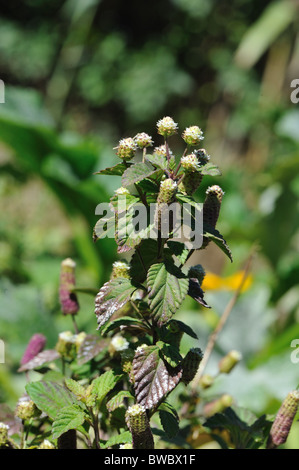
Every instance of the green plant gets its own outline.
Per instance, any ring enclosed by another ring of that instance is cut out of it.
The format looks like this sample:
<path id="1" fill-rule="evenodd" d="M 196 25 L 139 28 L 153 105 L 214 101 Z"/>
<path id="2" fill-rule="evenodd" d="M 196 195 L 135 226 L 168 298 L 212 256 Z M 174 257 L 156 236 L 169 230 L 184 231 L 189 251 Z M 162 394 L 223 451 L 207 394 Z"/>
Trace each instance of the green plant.
<path id="1" fill-rule="evenodd" d="M 196 202 L 194 194 L 205 175 L 220 175 L 219 169 L 212 163 L 205 149 L 198 149 L 203 137 L 201 129 L 195 125 L 184 130 L 182 137 L 187 147 L 178 162 L 169 146 L 169 138 L 178 132 L 178 125 L 168 116 L 157 122 L 157 131 L 164 139 L 163 145 L 155 148 L 151 155 L 146 150 L 153 145 L 152 137 L 144 133 L 120 141 L 115 151 L 122 162 L 98 172 L 101 175 L 121 175 L 121 186 L 110 200 L 110 215 L 106 210 L 94 229 L 94 242 L 114 234 L 119 253 L 124 259 L 113 262 L 110 279 L 98 291 L 81 289 L 76 286 L 74 260 L 68 259 L 62 262 L 59 294 L 62 313 L 71 317 L 74 331 L 60 332 L 55 349 L 44 349 L 46 339 L 41 335 L 34 335 L 26 350 L 19 371 L 29 375 L 33 369 L 43 375 L 41 380 L 28 382 L 25 395 L 21 397 L 14 412 L 4 407 L 0 411 L 0 446 L 16 448 L 75 448 L 80 441 L 80 447 L 104 449 L 117 447 L 139 449 L 149 449 L 174 446 L 184 448 L 197 446 L 194 431 L 198 436 L 208 435 L 223 447 L 254 448 L 265 446 L 267 438 L 272 446 L 285 441 L 269 439 L 271 423 L 264 415 L 257 419 L 253 414 L 235 407 L 231 396 L 225 394 L 212 401 L 205 400 L 203 391 L 213 385 L 213 377 L 201 375 L 196 390 L 186 388 L 196 377 L 204 354 L 199 347 L 193 347 L 183 356 L 179 347 L 184 334 L 197 341 L 197 336 L 187 324 L 173 318 L 187 296 L 193 298 L 204 308 L 208 308 L 201 285 L 206 273 L 201 265 L 192 266 L 188 262 L 192 254 L 213 242 L 232 260 L 232 254 L 225 240 L 216 228 L 224 193 L 218 185 L 209 187 L 202 205 Z M 80 292 L 95 294 L 95 312 L 99 335 L 78 331 L 76 316 L 80 311 L 78 296 Z M 237 351 L 231 351 L 219 362 L 219 374 L 228 374 L 242 358 Z M 287 418 L 289 431 L 297 409 L 298 400 L 295 392 L 291 413 Z M 170 395 L 179 385 L 182 391 L 176 396 L 176 407 L 170 401 Z M 182 225 L 191 236 L 184 239 L 177 236 Z M 8 433 L 7 421 L 13 426 L 13 432 L 19 437 L 12 439 Z M 198 244 L 196 238 L 199 225 L 203 242 Z M 177 209 L 178 218 L 169 210 L 174 203 Z M 280 424 L 273 424 L 276 435 Z"/>

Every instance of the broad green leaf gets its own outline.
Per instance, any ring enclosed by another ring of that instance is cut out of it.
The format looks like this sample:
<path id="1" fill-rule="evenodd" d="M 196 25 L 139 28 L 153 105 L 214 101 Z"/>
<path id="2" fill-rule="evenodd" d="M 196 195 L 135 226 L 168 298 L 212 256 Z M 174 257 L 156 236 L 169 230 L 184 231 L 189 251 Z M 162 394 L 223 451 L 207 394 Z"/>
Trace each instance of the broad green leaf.
<path id="1" fill-rule="evenodd" d="M 189 286 L 189 279 L 181 273 L 179 269 L 176 270 L 167 263 L 159 263 L 152 265 L 149 269 L 147 279 L 149 296 L 148 297 L 153 319 L 157 322 L 158 326 L 160 326 L 167 322 L 181 305 L 187 294 Z"/>
<path id="2" fill-rule="evenodd" d="M 101 443 L 101 447 L 102 449 L 106 449 L 113 446 L 122 444 L 131 443 L 132 441 L 132 436 L 129 430 L 124 432 L 118 435 L 112 437 L 107 441 L 105 443 Z"/>
<path id="3" fill-rule="evenodd" d="M 123 163 L 118 163 L 118 164 L 112 167 L 109 167 L 99 171 L 93 174 L 102 175 L 117 176 L 121 176 L 127 168 L 127 166 Z M 129 162 L 126 164 L 131 165 Z"/>
<path id="4" fill-rule="evenodd" d="M 87 417 L 85 413 L 81 407 L 76 404 L 72 404 L 74 405 L 67 406 L 60 410 L 57 415 L 52 425 L 52 435 L 53 439 L 57 439 L 63 434 L 71 429 L 76 429 L 81 426 L 84 422 L 86 417 Z"/>
<path id="5" fill-rule="evenodd" d="M 154 226 L 154 222 L 150 220 L 150 214 L 149 210 L 145 208 L 144 204 L 137 204 L 130 207 L 127 211 L 122 213 L 118 215 L 116 233 L 116 237 L 115 235 L 116 242 L 120 248 L 124 247 L 124 246 L 130 249 L 134 248 L 141 243 L 142 240 L 148 238 L 150 233 Z"/>
<path id="6" fill-rule="evenodd" d="M 122 390 L 112 397 L 106 404 L 108 411 L 112 412 L 113 411 L 120 406 L 121 406 L 125 398 L 129 398 L 133 399 L 134 398 L 130 392 L 128 391 Z"/>
<path id="7" fill-rule="evenodd" d="M 130 208 L 135 205 L 140 204 L 140 198 L 136 196 L 129 194 L 131 195 L 114 195 L 110 200 L 110 205 L 113 211 L 114 212 L 119 213 L 127 211 Z"/>
<path id="8" fill-rule="evenodd" d="M 222 174 L 218 166 L 210 162 L 201 167 L 200 172 L 202 175 L 219 176 Z"/>
<path id="9" fill-rule="evenodd" d="M 172 254 L 178 259 L 181 264 L 184 264 L 186 260 L 190 250 L 186 247 L 184 243 L 170 240 L 169 241 L 168 239 L 167 244 Z"/>
<path id="10" fill-rule="evenodd" d="M 159 416 L 161 424 L 165 432 L 170 439 L 174 438 L 177 434 L 179 430 L 179 418 L 176 410 L 173 406 L 166 402 L 163 402 L 159 407 Z"/>
<path id="11" fill-rule="evenodd" d="M 193 338 L 196 339 L 198 339 L 198 337 L 196 333 L 194 332 L 190 326 L 179 320 L 171 320 L 170 323 L 175 323 L 181 331 Z"/>
<path id="12" fill-rule="evenodd" d="M 147 346 L 143 347 L 136 352 L 132 365 L 132 373 L 134 381 L 134 389 L 137 402 L 146 408 L 151 409 L 160 403 L 166 396 L 166 395 L 176 387 L 180 380 L 182 375 L 182 371 L 181 367 L 172 368 L 164 359 L 159 347 L 155 345 L 156 346 Z"/>
<path id="13" fill-rule="evenodd" d="M 166 343 L 162 341 L 160 341 L 156 343 L 159 347 L 163 357 L 168 364 L 172 367 L 177 367 L 181 362 L 183 358 L 182 357 L 179 352 L 179 348 L 171 344 Z"/>
<path id="14" fill-rule="evenodd" d="M 121 308 L 130 300 L 131 296 L 137 287 L 133 285 L 129 279 L 121 278 L 117 278 L 109 281 L 102 287 L 96 297 L 95 302 L 95 313 L 97 317 L 98 329 L 104 325 L 110 318 L 113 314 Z"/>
<path id="15" fill-rule="evenodd" d="M 76 396 L 62 385 L 53 382 L 47 381 L 38 381 L 36 382 L 32 382 L 26 385 L 26 390 L 28 394 L 32 400 L 40 410 L 46 413 L 51 419 L 55 419 L 62 408 L 71 405 L 77 401 Z"/>
<path id="16" fill-rule="evenodd" d="M 147 272 L 149 268 L 153 263 L 157 261 L 158 251 L 158 244 L 157 240 L 148 238 L 141 241 L 131 258 L 130 265 L 130 273 L 132 278 L 137 282 L 144 282 L 147 276 Z"/>
<path id="17" fill-rule="evenodd" d="M 126 169 L 122 176 L 122 186 L 125 187 L 132 185 L 140 181 L 141 181 L 150 176 L 157 171 L 151 166 L 147 165 L 147 164 L 142 162 L 138 162 Z"/>
<path id="18" fill-rule="evenodd" d="M 107 324 L 107 322 L 101 329 L 100 327 L 100 332 L 102 336 L 104 336 L 109 332 L 117 328 L 119 328 L 125 325 L 130 326 L 128 325 L 133 325 L 137 326 L 144 327 L 144 321 L 140 319 L 126 316 L 119 318 Z"/>
<path id="19" fill-rule="evenodd" d="M 152 154 L 154 155 L 146 155 L 146 160 L 150 162 L 153 166 L 158 167 L 164 170 L 167 169 L 168 164 L 167 159 L 165 156 L 157 154 Z"/>
<path id="20" fill-rule="evenodd" d="M 99 405 L 106 396 L 115 386 L 118 382 L 124 376 L 120 375 L 116 375 L 113 370 L 109 370 L 104 373 L 92 381 L 92 389 L 91 393 L 94 398 Z"/>

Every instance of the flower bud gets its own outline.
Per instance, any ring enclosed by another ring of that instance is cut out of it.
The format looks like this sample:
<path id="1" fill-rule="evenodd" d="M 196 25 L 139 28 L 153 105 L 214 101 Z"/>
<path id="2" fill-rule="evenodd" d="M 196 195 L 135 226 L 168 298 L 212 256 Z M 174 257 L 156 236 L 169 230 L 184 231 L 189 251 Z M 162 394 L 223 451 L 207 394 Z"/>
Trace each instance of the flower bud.
<path id="1" fill-rule="evenodd" d="M 226 408 L 230 407 L 233 403 L 233 399 L 230 395 L 226 394 L 225 394 L 220 397 L 220 398 L 213 400 L 214 401 L 208 403 L 204 406 L 204 410 L 203 410 L 205 417 L 210 417 L 215 414 L 223 412 Z"/>
<path id="2" fill-rule="evenodd" d="M 25 364 L 31 360 L 44 349 L 46 342 L 46 338 L 44 335 L 37 333 L 32 336 L 28 344 L 23 356 L 21 360 L 21 365 Z"/>
<path id="3" fill-rule="evenodd" d="M 202 351 L 198 348 L 191 348 L 185 357 L 182 362 L 182 366 L 183 370 L 181 381 L 187 385 L 189 383 L 193 380 L 197 372 L 200 363 L 203 357 L 203 355 Z"/>
<path id="4" fill-rule="evenodd" d="M 190 267 L 189 271 L 188 272 L 188 277 L 197 279 L 200 285 L 201 285 L 204 279 L 205 275 L 205 271 L 201 264 L 200 266 L 200 264 Z"/>
<path id="5" fill-rule="evenodd" d="M 160 186 L 159 195 L 158 193 L 157 203 L 159 204 L 163 203 L 168 204 L 172 202 L 177 190 L 177 183 L 173 180 L 170 178 L 168 178 L 163 181 L 161 181 Z"/>
<path id="6" fill-rule="evenodd" d="M 130 267 L 126 262 L 120 261 L 115 261 L 112 266 L 112 270 L 111 279 L 122 278 L 130 279 Z"/>
<path id="7" fill-rule="evenodd" d="M 185 172 L 187 173 L 191 173 L 199 171 L 200 167 L 200 165 L 197 158 L 195 154 L 194 153 L 182 157 L 181 160 L 181 165 Z"/>
<path id="8" fill-rule="evenodd" d="M 151 136 L 143 132 L 144 133 L 138 133 L 134 138 L 134 140 L 137 146 L 142 149 L 153 145 L 153 142 Z"/>
<path id="9" fill-rule="evenodd" d="M 73 335 L 71 331 L 66 331 L 59 334 L 58 341 L 56 345 L 56 349 L 61 356 L 67 359 L 74 359 L 76 355 L 77 348 L 76 343 L 76 335 Z"/>
<path id="10" fill-rule="evenodd" d="M 126 412 L 126 422 L 129 429 L 132 435 L 133 445 L 133 449 L 154 449 L 154 442 L 148 419 L 147 415 L 146 410 L 142 405 L 136 404 L 131 406 L 130 406 Z"/>
<path id="11" fill-rule="evenodd" d="M 206 194 L 206 198 L 204 202 L 203 209 L 203 217 L 204 223 L 209 224 L 213 228 L 215 228 L 219 215 L 222 200 L 224 193 L 222 189 L 217 185 L 213 185 L 207 189 Z"/>
<path id="12" fill-rule="evenodd" d="M 239 363 L 242 358 L 242 357 L 241 353 L 235 350 L 232 350 L 225 356 L 220 360 L 218 366 L 220 374 L 221 373 L 226 373 L 226 374 L 230 373 L 235 366 Z"/>
<path id="13" fill-rule="evenodd" d="M 115 195 L 120 196 L 125 196 L 130 195 L 130 193 L 128 189 L 124 187 L 121 187 L 115 190 Z"/>
<path id="14" fill-rule="evenodd" d="M 40 416 L 41 412 L 30 398 L 29 396 L 25 395 L 18 400 L 15 412 L 15 416 L 19 418 L 24 421 L 25 420 L 30 420 L 31 418 L 35 418 L 39 416 Z"/>
<path id="15" fill-rule="evenodd" d="M 121 140 L 120 139 L 118 147 L 116 147 L 118 157 L 125 161 L 131 160 L 135 155 L 137 148 L 137 146 L 134 139 L 132 138 L 126 138 Z"/>
<path id="16" fill-rule="evenodd" d="M 203 178 L 203 175 L 199 172 L 186 172 L 183 179 L 179 185 L 178 187 L 179 191 L 185 195 L 191 195 L 198 189 Z"/>
<path id="17" fill-rule="evenodd" d="M 208 374 L 204 374 L 200 377 L 199 381 L 199 385 L 204 389 L 206 389 L 212 386 L 214 382 L 214 378 L 210 375 Z"/>
<path id="18" fill-rule="evenodd" d="M 128 374 L 130 374 L 130 373 L 132 369 L 132 362 L 134 358 L 135 353 L 132 349 L 128 348 L 125 349 L 120 351 L 121 362 L 121 366 L 124 372 Z"/>
<path id="19" fill-rule="evenodd" d="M 76 315 L 79 310 L 79 305 L 76 294 L 72 291 L 75 287 L 75 271 L 76 263 L 72 259 L 68 258 L 61 263 L 60 286 L 59 291 L 59 295 L 62 313 L 65 315 Z"/>
<path id="20" fill-rule="evenodd" d="M 38 449 L 55 449 L 54 443 L 53 445 L 49 440 L 45 439 L 45 441 L 44 439 L 40 445 L 39 445 Z"/>
<path id="21" fill-rule="evenodd" d="M 299 391 L 296 390 L 289 393 L 283 402 L 280 408 L 272 425 L 269 436 L 267 444 L 267 448 L 270 449 L 276 448 L 281 445 L 285 443 L 289 434 L 292 424 L 298 409 L 299 403 Z"/>
<path id="22" fill-rule="evenodd" d="M 9 426 L 6 424 L 2 422 L 0 422 L 0 447 L 5 445 L 6 443 L 7 445 L 8 438 L 8 434 Z"/>
<path id="23" fill-rule="evenodd" d="M 210 160 L 210 156 L 207 153 L 205 149 L 195 149 L 193 153 L 195 154 L 200 165 L 201 166 L 205 165 Z"/>
<path id="24" fill-rule="evenodd" d="M 199 144 L 201 140 L 203 140 L 204 139 L 202 130 L 197 126 L 192 126 L 185 129 L 182 135 L 183 140 L 189 145 L 191 146 L 195 146 Z"/>
<path id="25" fill-rule="evenodd" d="M 178 128 L 178 124 L 174 122 L 174 120 L 170 117 L 168 116 L 161 119 L 157 122 L 157 126 L 158 134 L 159 134 L 166 138 L 171 136 L 175 134 L 176 133 Z"/>

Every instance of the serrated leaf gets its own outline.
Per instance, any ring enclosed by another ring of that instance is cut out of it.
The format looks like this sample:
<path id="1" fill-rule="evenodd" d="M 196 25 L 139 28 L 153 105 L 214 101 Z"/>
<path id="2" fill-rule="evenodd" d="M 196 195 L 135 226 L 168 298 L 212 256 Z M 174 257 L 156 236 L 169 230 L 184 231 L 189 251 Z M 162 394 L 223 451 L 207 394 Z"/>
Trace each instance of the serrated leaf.
<path id="1" fill-rule="evenodd" d="M 135 205 L 140 204 L 140 198 L 130 194 L 128 195 L 114 195 L 110 200 L 110 206 L 113 212 L 118 213 L 125 212 Z"/>
<path id="2" fill-rule="evenodd" d="M 114 388 L 118 381 L 122 379 L 123 375 L 116 375 L 113 370 L 109 370 L 92 381 L 92 389 L 91 393 L 95 400 L 100 404 L 109 392 Z"/>
<path id="3" fill-rule="evenodd" d="M 106 282 L 97 295 L 95 301 L 95 313 L 97 317 L 98 329 L 104 325 L 110 318 L 114 313 L 120 309 L 130 300 L 131 296 L 137 287 L 133 285 L 129 279 L 121 278 L 117 278 Z"/>
<path id="4" fill-rule="evenodd" d="M 142 162 L 138 162 L 126 169 L 122 176 L 122 186 L 125 187 L 132 185 L 150 176 L 157 171 L 156 170 L 156 169 Z"/>
<path id="5" fill-rule="evenodd" d="M 159 347 L 163 357 L 168 364 L 172 367 L 174 368 L 178 366 L 181 362 L 183 358 L 182 358 L 177 347 L 171 344 L 166 343 L 162 341 L 160 341 L 156 343 Z"/>
<path id="6" fill-rule="evenodd" d="M 58 414 L 52 425 L 52 435 L 53 439 L 57 439 L 63 434 L 71 429 L 76 429 L 82 425 L 85 421 L 86 415 L 82 408 L 78 404 L 74 404 L 69 406 L 64 407 Z"/>
<path id="7" fill-rule="evenodd" d="M 176 410 L 173 406 L 166 402 L 163 402 L 159 407 L 159 415 L 160 421 L 164 431 L 168 437 L 169 438 L 171 439 L 175 437 L 179 431 L 179 418 Z"/>
<path id="8" fill-rule="evenodd" d="M 101 447 L 102 449 L 106 449 L 115 445 L 130 443 L 132 442 L 132 436 L 130 432 L 128 431 L 126 431 L 118 435 L 112 437 L 107 441 L 105 443 L 101 443 Z"/>
<path id="9" fill-rule="evenodd" d="M 150 231 L 154 228 L 154 222 L 150 220 L 150 211 L 142 204 L 137 204 L 132 206 L 125 212 L 118 215 L 115 239 L 119 249 L 125 247 L 126 251 L 135 247 L 140 244 L 143 239 L 149 238 Z"/>
<path id="10" fill-rule="evenodd" d="M 132 256 L 130 263 L 130 275 L 135 281 L 140 283 L 144 282 L 147 276 L 147 272 L 150 266 L 157 260 L 158 252 L 158 244 L 157 240 L 148 238 L 141 241 L 137 248 Z"/>
<path id="11" fill-rule="evenodd" d="M 82 365 L 94 358 L 101 352 L 107 348 L 109 344 L 108 340 L 100 338 L 95 335 L 87 335 L 80 346 L 77 357 L 78 365 Z"/>
<path id="12" fill-rule="evenodd" d="M 128 165 L 132 165 L 128 161 L 126 166 L 124 163 L 119 163 L 116 165 L 112 167 L 109 167 L 94 173 L 94 174 L 101 175 L 121 176 L 127 168 Z"/>
<path id="13" fill-rule="evenodd" d="M 21 372 L 34 369 L 40 367 L 46 363 L 51 362 L 59 358 L 60 358 L 60 354 L 55 350 L 51 350 L 45 350 L 36 355 L 33 359 L 22 365 L 18 370 L 18 372 Z"/>
<path id="14" fill-rule="evenodd" d="M 147 279 L 148 289 L 149 293 L 148 297 L 153 319 L 157 322 L 158 326 L 161 326 L 167 322 L 181 305 L 188 291 L 189 281 L 187 277 L 182 274 L 179 270 L 175 270 L 166 263 L 156 263 L 149 268 Z"/>
<path id="15" fill-rule="evenodd" d="M 108 324 L 106 323 L 100 330 L 101 335 L 104 336 L 109 332 L 114 329 L 118 328 L 125 325 L 138 325 L 136 326 L 144 327 L 144 321 L 141 320 L 136 318 L 124 316 L 124 317 L 119 318 Z"/>
<path id="16" fill-rule="evenodd" d="M 146 160 L 150 162 L 153 166 L 158 167 L 164 170 L 167 169 L 168 163 L 167 158 L 164 156 L 160 154 L 155 154 L 155 153 L 152 155 L 148 154 L 147 156 L 146 154 Z"/>
<path id="17" fill-rule="evenodd" d="M 59 412 L 63 407 L 71 405 L 77 401 L 77 399 L 75 395 L 62 385 L 53 382 L 47 381 L 38 381 L 36 382 L 32 382 L 26 385 L 25 387 L 28 394 L 32 400 L 40 410 L 44 412 L 52 419 L 56 419 Z"/>
<path id="18" fill-rule="evenodd" d="M 137 402 L 148 409 L 152 409 L 164 399 L 168 393 L 174 389 L 180 381 L 182 374 L 181 366 L 173 368 L 165 361 L 158 346 L 148 346 L 143 348 L 136 352 L 135 356 L 132 363 L 132 371 L 134 382 L 134 389 Z"/>
<path id="19" fill-rule="evenodd" d="M 85 388 L 80 384 L 76 381 L 70 378 L 66 378 L 65 381 L 65 383 L 67 387 L 71 392 L 75 394 L 78 399 L 80 399 L 84 398 L 85 394 Z"/>
<path id="20" fill-rule="evenodd" d="M 214 242 L 229 258 L 232 262 L 233 260 L 231 251 L 225 240 L 218 230 L 206 224 L 204 224 L 203 231 L 203 236 Z"/>
<path id="21" fill-rule="evenodd" d="M 111 412 L 113 411 L 120 406 L 121 406 L 125 398 L 134 398 L 130 392 L 128 391 L 122 390 L 115 395 L 108 401 L 106 405 L 109 412 Z"/>

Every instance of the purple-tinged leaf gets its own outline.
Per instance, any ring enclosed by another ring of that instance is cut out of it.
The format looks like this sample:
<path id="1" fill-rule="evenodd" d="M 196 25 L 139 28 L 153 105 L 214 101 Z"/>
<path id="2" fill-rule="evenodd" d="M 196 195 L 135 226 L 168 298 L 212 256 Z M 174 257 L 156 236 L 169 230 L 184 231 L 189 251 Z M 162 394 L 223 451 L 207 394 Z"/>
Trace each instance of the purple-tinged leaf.
<path id="1" fill-rule="evenodd" d="M 36 355 L 36 356 L 29 361 L 22 365 L 18 370 L 18 372 L 22 372 L 35 369 L 36 368 L 40 367 L 46 363 L 51 362 L 59 358 L 60 358 L 60 354 L 54 349 L 52 350 L 48 349 L 50 350 L 45 350 Z"/>
<path id="2" fill-rule="evenodd" d="M 81 345 L 77 356 L 78 364 L 82 365 L 89 361 L 95 357 L 109 345 L 109 340 L 103 339 L 96 335 L 87 335 Z"/>

